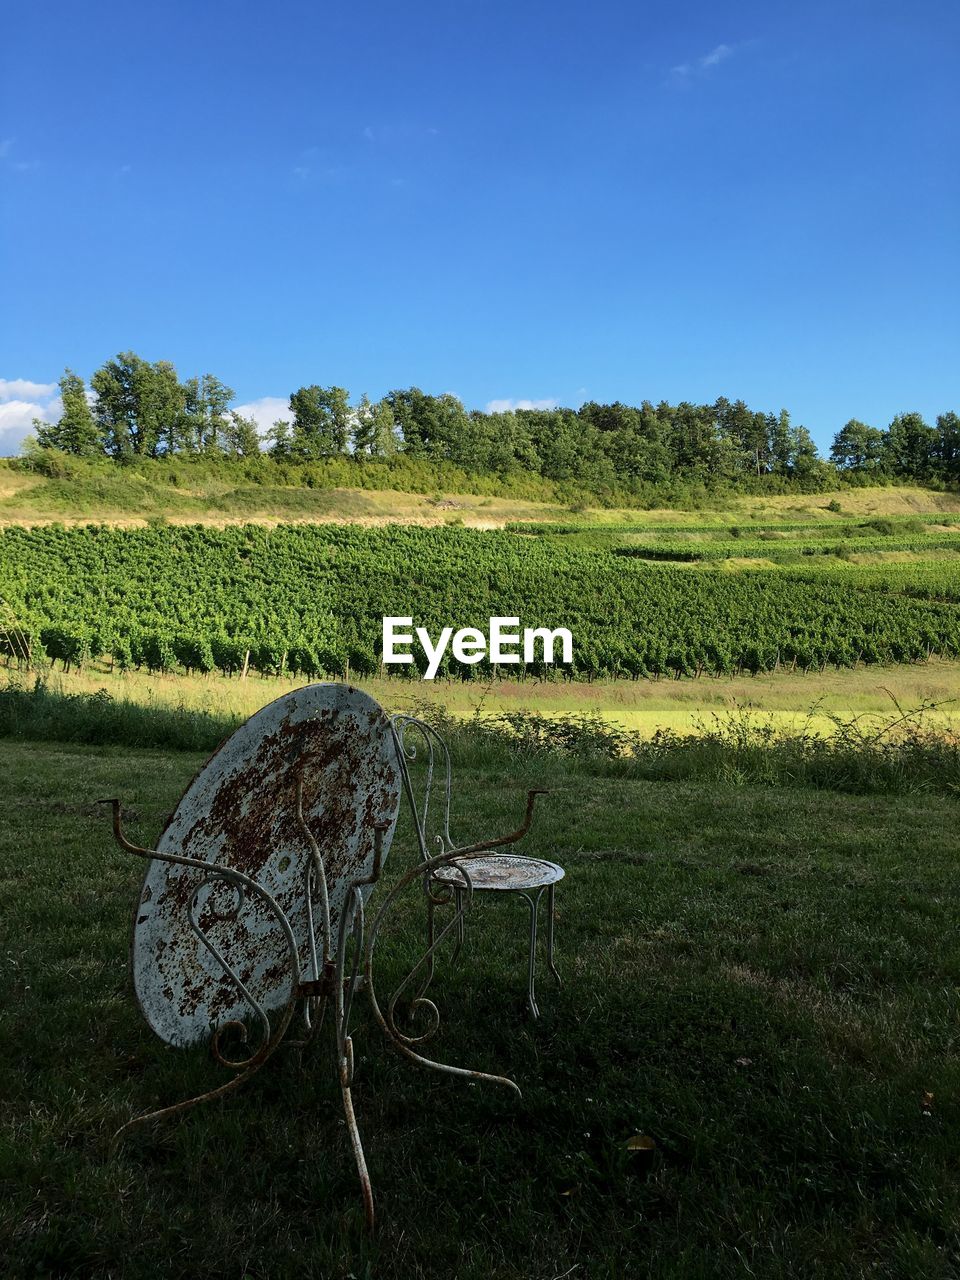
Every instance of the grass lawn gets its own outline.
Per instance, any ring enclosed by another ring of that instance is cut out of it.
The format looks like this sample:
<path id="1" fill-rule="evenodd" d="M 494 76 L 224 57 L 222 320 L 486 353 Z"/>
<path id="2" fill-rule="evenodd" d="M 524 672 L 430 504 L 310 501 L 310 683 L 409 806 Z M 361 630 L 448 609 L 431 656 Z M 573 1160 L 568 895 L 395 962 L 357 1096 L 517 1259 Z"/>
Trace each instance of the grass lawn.
<path id="1" fill-rule="evenodd" d="M 136 1136 L 113 1157 L 108 1138 L 130 1114 L 185 1097 L 223 1079 L 204 1053 L 166 1050 L 142 1022 L 127 985 L 128 923 L 143 867 L 114 847 L 96 797 L 119 794 L 129 807 L 131 835 L 150 843 L 201 759 L 190 754 L 0 742 L 0 949 L 4 970 L 0 1048 L 0 1267 L 7 1276 L 357 1277 L 546 1280 L 556 1277 L 956 1277 L 960 1271 L 960 862 L 956 849 L 960 799 L 632 782 L 579 775 L 575 767 L 480 753 L 458 766 L 460 831 L 492 833 L 513 825 L 527 786 L 547 778 L 555 787 L 524 847 L 567 865 L 556 906 L 562 992 L 541 983 L 541 1022 L 523 1016 L 523 904 L 481 904 L 461 965 L 443 971 L 435 991 L 445 1020 L 437 1057 L 514 1076 L 524 1091 L 520 1103 L 503 1091 L 424 1073 L 387 1051 L 361 1000 L 353 1036 L 358 1060 L 355 1100 L 378 1200 L 379 1232 L 368 1239 L 327 1049 L 320 1043 L 301 1071 L 284 1051 L 238 1095 Z M 407 971 L 422 914 L 415 891 L 381 946 L 381 985 Z M 396 876 L 413 855 L 402 831 L 386 871 Z M 654 1140 L 652 1151 L 627 1152 L 626 1140 L 639 1133 Z"/>

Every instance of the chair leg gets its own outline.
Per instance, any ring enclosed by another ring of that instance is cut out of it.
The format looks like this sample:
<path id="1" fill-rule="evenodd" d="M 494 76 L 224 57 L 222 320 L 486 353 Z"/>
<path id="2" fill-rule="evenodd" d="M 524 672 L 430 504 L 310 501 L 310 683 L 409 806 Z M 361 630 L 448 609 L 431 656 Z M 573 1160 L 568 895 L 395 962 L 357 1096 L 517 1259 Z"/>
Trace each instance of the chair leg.
<path id="1" fill-rule="evenodd" d="M 423 997 L 433 981 L 435 970 L 435 959 L 432 952 L 435 936 L 435 903 L 427 886 L 427 951 L 428 957 L 424 979 L 417 993 L 418 1000 Z"/>
<path id="2" fill-rule="evenodd" d="M 465 942 L 465 919 L 463 899 L 463 892 L 458 886 L 455 890 L 455 904 L 457 915 L 456 943 L 451 958 L 451 963 L 455 963 L 459 956 Z"/>
<path id="3" fill-rule="evenodd" d="M 530 914 L 530 926 L 528 964 L 528 982 L 527 1001 L 533 1019 L 539 1018 L 540 1012 L 536 1001 L 535 988 L 535 974 L 539 903 L 542 895 L 542 889 L 533 897 L 524 892 L 520 895 L 527 903 Z"/>
<path id="4" fill-rule="evenodd" d="M 547 891 L 547 959 L 548 967 L 558 986 L 562 986 L 561 978 L 554 961 L 554 921 L 555 885 L 551 884 Z"/>

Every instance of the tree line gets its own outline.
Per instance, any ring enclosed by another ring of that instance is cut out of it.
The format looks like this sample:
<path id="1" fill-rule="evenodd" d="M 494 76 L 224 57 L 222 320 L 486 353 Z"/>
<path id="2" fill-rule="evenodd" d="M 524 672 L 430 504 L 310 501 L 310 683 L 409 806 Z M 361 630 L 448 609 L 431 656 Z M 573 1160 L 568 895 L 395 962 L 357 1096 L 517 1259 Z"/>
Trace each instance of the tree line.
<path id="1" fill-rule="evenodd" d="M 793 424 L 787 411 L 762 412 L 723 397 L 708 405 L 643 402 L 638 406 L 589 402 L 577 408 L 521 409 L 490 413 L 467 409 L 453 394 L 430 395 L 415 387 L 394 390 L 375 402 L 364 395 L 354 404 L 346 388 L 303 385 L 289 396 L 291 421 L 280 420 L 262 437 L 256 421 L 231 408 L 236 393 L 212 373 L 181 380 L 170 361 L 150 362 L 130 351 L 103 364 L 91 378 L 89 391 L 83 379 L 68 368 L 59 382 L 63 411 L 57 422 L 34 421 L 37 446 L 76 455 L 124 462 L 143 457 L 269 457 L 279 461 L 308 462 L 347 456 L 359 463 L 398 456 L 449 462 L 471 473 L 532 473 L 557 483 L 572 480 L 596 492 L 659 486 L 675 481 L 744 488 L 769 476 L 803 490 L 829 487 L 839 473 L 855 481 L 907 480 L 921 483 L 960 484 L 960 416 L 943 412 L 932 427 L 917 413 L 899 413 L 884 430 L 851 419 L 836 435 L 828 459 L 821 458 L 807 428 Z"/>

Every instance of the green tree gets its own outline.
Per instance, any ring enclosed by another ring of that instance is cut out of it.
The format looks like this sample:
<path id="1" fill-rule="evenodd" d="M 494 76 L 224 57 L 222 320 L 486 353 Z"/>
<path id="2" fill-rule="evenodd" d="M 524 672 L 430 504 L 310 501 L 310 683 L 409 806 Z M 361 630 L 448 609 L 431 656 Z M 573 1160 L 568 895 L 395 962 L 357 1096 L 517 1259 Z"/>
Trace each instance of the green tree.
<path id="1" fill-rule="evenodd" d="M 59 380 L 62 410 L 59 420 L 55 423 L 47 423 L 35 418 L 34 423 L 38 445 L 43 448 L 55 448 L 67 453 L 82 456 L 95 456 L 103 453 L 103 444 L 89 404 L 83 379 L 68 368 Z"/>
<path id="2" fill-rule="evenodd" d="M 348 391 L 339 387 L 323 388 L 315 384 L 300 388 L 290 396 L 290 409 L 294 417 L 290 440 L 290 455 L 299 460 L 315 460 L 334 456 L 345 451 L 350 432 L 351 418 Z"/>
<path id="3" fill-rule="evenodd" d="M 814 459 L 817 452 L 807 431 L 803 428 L 796 429 L 792 427 L 789 412 L 783 408 L 778 416 L 768 415 L 767 419 L 768 427 L 770 465 L 772 474 L 785 477 L 795 473 L 798 451 L 812 447 Z M 805 438 L 802 445 L 797 434 L 798 430 L 803 431 Z"/>
<path id="4" fill-rule="evenodd" d="M 720 441 L 712 408 L 683 402 L 673 408 L 662 401 L 656 411 L 657 420 L 665 427 L 673 468 L 684 476 L 706 482 L 711 478 L 720 458 Z M 764 450 L 767 444 L 764 436 Z"/>
<path id="5" fill-rule="evenodd" d="M 516 417 L 528 436 L 535 455 L 539 460 L 539 472 L 548 479 L 561 481 L 577 477 L 583 459 L 584 425 L 573 409 L 558 408 L 554 409 L 517 409 Z"/>
<path id="6" fill-rule="evenodd" d="M 179 444 L 179 435 L 185 410 L 185 392 L 179 381 L 174 366 L 168 361 L 161 360 L 154 363 L 142 362 L 134 377 L 134 385 L 138 400 L 139 423 L 142 436 L 142 447 L 139 451 L 150 456 L 159 456 L 175 453 Z"/>
<path id="7" fill-rule="evenodd" d="M 132 352 L 125 352 L 103 365 L 93 376 L 91 384 L 96 395 L 96 420 L 107 452 L 118 462 L 133 456 L 158 456 L 176 450 L 186 406 L 186 394 L 179 382 L 173 365 L 164 360 L 151 364 Z"/>
<path id="8" fill-rule="evenodd" d="M 769 425 L 764 414 L 752 412 L 742 399 L 731 403 L 722 397 L 714 406 L 714 413 L 724 452 L 733 464 L 734 476 L 738 479 L 748 476 L 760 476 L 767 471 L 769 459 Z"/>
<path id="9" fill-rule="evenodd" d="M 598 432 L 598 444 L 618 475 L 624 479 L 654 482 L 666 480 L 669 476 L 673 461 L 668 432 L 663 432 L 661 421 L 648 403 L 638 409 L 621 403 L 605 404 L 587 402 L 578 409 L 578 417 Z M 712 451 L 708 441 L 707 456 Z"/>
<path id="10" fill-rule="evenodd" d="M 205 453 L 215 452 L 225 447 L 224 436 L 228 421 L 227 414 L 235 393 L 213 374 L 205 374 L 198 378 L 190 378 L 184 384 L 184 411 L 176 447 L 184 450 Z"/>
<path id="11" fill-rule="evenodd" d="M 787 464 L 785 474 L 805 485 L 811 485 L 818 488 L 829 481 L 831 474 L 829 466 L 819 456 L 817 448 L 807 428 L 801 425 L 795 427 L 789 426 L 789 417 L 784 409 L 780 416 L 781 427 L 785 419 L 788 426 Z"/>
<path id="12" fill-rule="evenodd" d="M 936 466 L 941 478 L 948 483 L 954 484 L 960 482 L 960 416 L 955 412 L 951 411 L 939 415 L 936 424 L 936 437 L 935 448 Z"/>
<path id="13" fill-rule="evenodd" d="M 254 418 L 245 418 L 236 411 L 231 411 L 223 420 L 220 428 L 221 448 L 229 455 L 239 457 L 256 457 L 261 452 L 258 426 Z"/>
<path id="14" fill-rule="evenodd" d="M 143 450 L 136 448 L 141 438 L 138 420 L 138 404 L 134 381 L 135 374 L 142 361 L 135 353 L 127 352 L 108 362 L 95 372 L 91 380 L 91 385 L 96 396 L 95 413 L 106 450 L 117 461 Z"/>
<path id="15" fill-rule="evenodd" d="M 385 399 L 374 403 L 364 394 L 352 415 L 351 446 L 354 456 L 361 460 L 368 457 L 386 457 L 396 452 L 397 445 L 392 410 Z"/>
<path id="16" fill-rule="evenodd" d="M 437 396 L 427 395 L 415 386 L 406 390 L 390 391 L 385 399 L 402 434 L 404 452 L 417 457 L 448 458 L 457 462 L 467 445 L 470 427 L 470 420 L 462 403 L 452 394 Z"/>
<path id="17" fill-rule="evenodd" d="M 884 433 L 856 419 L 850 419 L 837 434 L 831 447 L 830 456 L 837 469 L 858 473 L 877 473 L 882 470 L 884 453 Z"/>
<path id="18" fill-rule="evenodd" d="M 404 452 L 413 456 L 423 456 L 431 451 L 430 416 L 428 402 L 433 399 L 416 387 L 412 387 L 406 390 L 392 390 L 385 398 L 401 434 Z"/>
<path id="19" fill-rule="evenodd" d="M 892 475 L 921 482 L 931 479 L 935 471 L 936 433 L 918 413 L 904 413 L 896 416 L 889 426 L 884 443 L 884 452 L 887 465 Z"/>
<path id="20" fill-rule="evenodd" d="M 265 436 L 265 440 L 269 443 L 268 454 L 276 460 L 290 460 L 293 456 L 291 451 L 292 433 L 291 423 L 284 419 L 277 419 Z"/>

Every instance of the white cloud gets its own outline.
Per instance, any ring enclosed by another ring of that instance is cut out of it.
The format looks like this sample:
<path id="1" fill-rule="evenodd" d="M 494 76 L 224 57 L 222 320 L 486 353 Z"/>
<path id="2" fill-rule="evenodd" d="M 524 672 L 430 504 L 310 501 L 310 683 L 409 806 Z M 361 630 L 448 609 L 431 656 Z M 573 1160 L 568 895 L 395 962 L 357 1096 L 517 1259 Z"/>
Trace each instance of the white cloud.
<path id="1" fill-rule="evenodd" d="M 0 456 L 16 456 L 25 437 L 32 433 L 34 417 L 49 422 L 58 420 L 62 413 L 62 404 L 56 383 L 41 383 L 21 378 L 5 379 L 0 377 Z"/>
<path id="2" fill-rule="evenodd" d="M 725 44 L 721 43 L 706 55 L 699 60 L 701 68 L 705 69 L 716 65 L 730 56 L 733 52 L 732 47 Z"/>
<path id="3" fill-rule="evenodd" d="M 330 165 L 315 167 L 312 162 L 305 162 L 294 166 L 290 170 L 292 178 L 299 184 L 305 184 L 313 185 L 317 183 L 333 185 L 341 185 L 349 175 L 344 168 Z"/>
<path id="4" fill-rule="evenodd" d="M 23 379 L 6 379 L 0 378 L 0 402 L 24 398 L 37 399 L 46 399 L 56 392 L 57 383 L 43 384 Z"/>
<path id="5" fill-rule="evenodd" d="M 40 416 L 42 406 L 34 402 L 16 399 L 0 404 L 0 433 L 17 429 L 22 425 L 27 429 L 32 418 Z"/>
<path id="6" fill-rule="evenodd" d="M 537 400 L 505 398 L 492 400 L 486 404 L 485 409 L 486 413 L 501 413 L 514 411 L 519 409 L 528 410 L 544 410 L 556 408 L 559 404 L 559 400 L 555 398 L 546 398 Z"/>
<path id="7" fill-rule="evenodd" d="M 9 155 L 13 147 L 14 143 L 14 139 L 2 139 L 0 142 L 0 159 L 2 159 Z"/>
<path id="8" fill-rule="evenodd" d="M 0 403 L 0 456 L 15 456 L 19 451 L 24 438 L 33 431 L 33 419 L 38 418 L 44 421 L 56 421 L 62 414 L 62 405 L 58 395 L 43 401 L 9 398 Z M 24 384 L 22 380 L 14 380 L 14 384 L 42 387 L 46 384 Z M 8 386 L 12 384 L 0 380 L 2 384 Z"/>
<path id="9" fill-rule="evenodd" d="M 732 56 L 736 47 L 722 43 L 714 47 L 711 51 L 695 60 L 682 63 L 671 68 L 672 73 L 675 77 L 683 79 L 695 73 L 704 73 Z"/>
<path id="10" fill-rule="evenodd" d="M 266 396 L 256 400 L 235 406 L 234 410 L 245 418 L 253 418 L 262 436 L 266 433 L 278 419 L 290 422 L 294 419 L 289 407 L 289 399 L 284 397 Z"/>

